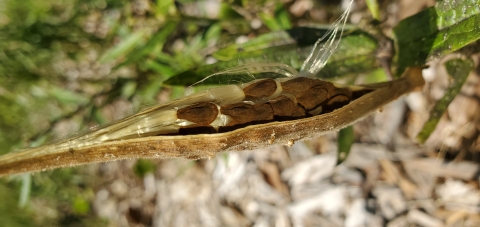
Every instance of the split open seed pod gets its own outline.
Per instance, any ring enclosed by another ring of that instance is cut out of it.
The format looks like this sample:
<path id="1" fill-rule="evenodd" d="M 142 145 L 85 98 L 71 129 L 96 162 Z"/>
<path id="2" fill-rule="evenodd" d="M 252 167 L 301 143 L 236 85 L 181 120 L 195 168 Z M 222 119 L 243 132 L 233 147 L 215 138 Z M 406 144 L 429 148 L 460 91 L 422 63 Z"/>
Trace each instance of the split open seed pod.
<path id="1" fill-rule="evenodd" d="M 330 132 L 337 131 L 352 124 L 397 98 L 425 85 L 421 74 L 422 68 L 409 68 L 401 78 L 388 82 L 348 87 L 336 85 L 323 91 L 314 85 L 307 89 L 293 90 L 295 86 L 289 86 L 288 82 L 300 77 L 274 80 L 276 87 L 270 92 L 264 92 L 257 97 L 260 91 L 266 91 L 265 86 L 271 84 L 271 80 L 243 85 L 235 85 L 243 95 L 229 95 L 233 98 L 220 98 L 220 90 L 224 89 L 225 94 L 235 92 L 232 85 L 223 86 L 214 91 L 199 93 L 153 107 L 83 135 L 61 141 L 57 143 L 10 153 L 0 157 L 0 176 L 26 172 L 33 172 L 92 163 L 127 159 L 150 158 L 177 158 L 196 159 L 211 158 L 222 152 L 251 150 L 276 145 L 291 145 L 296 141 L 312 138 Z M 294 115 L 295 110 L 285 112 L 281 109 L 274 111 L 283 94 L 283 101 L 292 101 L 303 110 L 303 115 Z M 241 110 L 251 108 L 255 105 L 262 105 L 262 109 L 245 120 L 245 113 L 237 115 L 234 107 L 241 106 Z M 314 94 L 310 88 L 327 94 L 326 98 L 318 98 L 322 94 Z M 330 82 L 311 82 L 320 80 L 304 78 L 312 80 L 308 83 L 327 83 L 329 87 Z M 210 128 L 206 132 L 195 128 Z M 313 105 L 310 100 L 317 100 Z M 270 110 L 271 114 L 263 113 Z M 202 120 L 196 120 L 198 116 Z"/>

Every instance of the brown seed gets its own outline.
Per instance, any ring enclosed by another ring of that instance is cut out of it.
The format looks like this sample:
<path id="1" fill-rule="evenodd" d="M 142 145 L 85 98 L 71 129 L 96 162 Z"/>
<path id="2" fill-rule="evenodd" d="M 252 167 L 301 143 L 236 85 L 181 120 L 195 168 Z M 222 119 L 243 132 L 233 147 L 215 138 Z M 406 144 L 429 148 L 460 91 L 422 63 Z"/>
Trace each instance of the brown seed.
<path id="1" fill-rule="evenodd" d="M 313 87 L 318 86 L 323 87 L 327 90 L 330 91 L 334 88 L 333 84 L 329 82 L 316 79 L 313 79 L 305 77 L 298 77 L 291 79 L 281 83 L 283 90 L 295 95 L 300 95 L 305 91 Z"/>
<path id="2" fill-rule="evenodd" d="M 269 101 L 270 104 L 273 110 L 275 116 L 286 117 L 298 117 L 305 116 L 305 110 L 301 107 L 294 103 L 295 102 L 288 97 L 284 95 L 282 95 L 278 97 Z"/>
<path id="3" fill-rule="evenodd" d="M 275 116 L 291 116 L 293 113 L 295 109 L 296 105 L 291 99 L 283 95 L 269 101 L 270 104 L 273 110 Z"/>
<path id="4" fill-rule="evenodd" d="M 184 119 L 195 123 L 199 125 L 200 126 L 207 126 L 210 124 L 217 118 L 218 114 L 218 109 L 216 105 L 212 103 L 207 102 L 203 102 L 201 103 L 197 103 L 183 108 L 178 110 L 177 113 L 177 118 L 182 119 Z"/>
<path id="5" fill-rule="evenodd" d="M 297 105 L 296 104 L 296 108 L 295 110 L 292 114 L 291 117 L 302 117 L 306 116 L 306 113 L 305 108 L 304 110 L 301 106 Z"/>
<path id="6" fill-rule="evenodd" d="M 349 97 L 348 97 L 345 95 L 337 95 L 328 100 L 327 104 L 325 106 L 324 110 L 327 112 L 329 112 L 342 107 L 348 104 L 350 101 Z"/>
<path id="7" fill-rule="evenodd" d="M 349 101 L 350 101 L 348 97 L 344 95 L 337 95 L 333 97 L 327 102 L 327 105 L 333 105 L 337 103 L 347 103 L 347 105 Z"/>
<path id="8" fill-rule="evenodd" d="M 327 100 L 329 96 L 328 95 L 328 91 L 322 86 L 315 86 L 305 91 L 300 95 L 297 98 L 298 103 L 307 109 L 305 110 L 309 110 L 313 109 L 321 104 Z"/>
<path id="9" fill-rule="evenodd" d="M 352 99 L 352 91 L 347 87 L 340 88 L 336 87 L 335 86 L 332 92 L 330 92 L 329 97 L 333 97 L 337 95 L 343 95 L 349 98 L 350 99 Z"/>
<path id="10" fill-rule="evenodd" d="M 264 79 L 251 84 L 244 88 L 243 90 L 247 99 L 255 99 L 267 97 L 271 96 L 277 89 L 277 85 L 274 79 Z"/>
<path id="11" fill-rule="evenodd" d="M 257 121 L 264 121 L 273 120 L 274 114 L 272 108 L 269 104 L 265 103 L 254 104 L 240 103 L 235 103 L 237 104 L 232 104 L 221 107 L 221 113 L 229 116 L 233 119 L 225 126 L 234 126 L 232 125 L 251 123 Z"/>
<path id="12" fill-rule="evenodd" d="M 329 94 L 335 89 L 332 83 L 315 79 L 312 79 L 304 77 L 298 77 L 293 79 L 286 81 L 281 84 L 284 91 L 293 94 L 297 98 L 297 102 L 301 105 L 307 110 L 310 110 L 316 107 L 328 99 L 329 99 Z"/>

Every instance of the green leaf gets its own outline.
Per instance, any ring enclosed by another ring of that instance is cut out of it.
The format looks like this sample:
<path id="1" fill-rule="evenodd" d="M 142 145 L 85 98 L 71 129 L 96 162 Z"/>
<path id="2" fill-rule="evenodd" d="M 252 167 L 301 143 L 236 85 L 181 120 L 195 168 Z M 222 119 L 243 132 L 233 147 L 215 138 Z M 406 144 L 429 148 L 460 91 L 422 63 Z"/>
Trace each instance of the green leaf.
<path id="1" fill-rule="evenodd" d="M 156 0 L 156 5 L 155 10 L 157 15 L 161 15 L 165 16 L 168 15 L 170 10 L 175 9 L 174 1 L 172 0 Z"/>
<path id="2" fill-rule="evenodd" d="M 157 73 L 162 77 L 168 77 L 166 78 L 173 76 L 175 73 L 175 71 L 170 67 L 164 64 L 159 63 L 152 60 L 147 60 L 145 63 L 146 68 L 153 71 Z"/>
<path id="3" fill-rule="evenodd" d="M 274 34 L 279 34 L 281 38 L 276 38 L 272 35 L 267 34 L 256 39 L 246 43 L 244 48 L 235 50 L 231 47 L 227 47 L 229 51 L 222 51 L 222 56 L 226 59 L 232 58 L 232 60 L 199 67 L 179 74 L 171 78 L 164 82 L 165 84 L 187 86 L 191 85 L 203 79 L 207 76 L 235 66 L 252 63 L 283 63 L 291 66 L 296 69 L 300 68 L 310 52 L 313 44 L 326 33 L 327 29 L 307 28 L 296 28 L 290 30 L 279 32 L 274 32 Z M 375 39 L 363 31 L 357 30 L 350 32 L 343 37 L 335 53 L 332 55 L 327 64 L 320 72 L 317 77 L 329 79 L 362 73 L 376 68 L 376 63 L 375 54 L 377 47 L 377 43 Z M 204 81 L 203 85 L 222 84 L 227 84 L 244 79 L 250 76 L 246 73 L 235 76 L 215 76 L 208 80 Z M 274 77 L 279 75 L 263 74 L 254 76 L 257 78 Z M 252 44 L 258 44 L 258 49 Z M 236 53 L 236 57 L 232 57 Z"/>
<path id="4" fill-rule="evenodd" d="M 221 3 L 220 4 L 220 8 L 219 12 L 218 19 L 222 19 L 222 20 L 226 21 L 229 19 L 238 19 L 243 17 L 238 13 L 238 12 L 233 9 L 232 8 L 232 4 L 227 2 L 223 2 Z"/>
<path id="5" fill-rule="evenodd" d="M 131 97 L 135 92 L 137 87 L 137 83 L 134 81 L 129 81 L 123 85 L 121 93 L 123 97 L 127 98 L 127 99 Z"/>
<path id="6" fill-rule="evenodd" d="M 286 8 L 282 6 L 284 5 L 280 5 L 279 9 L 276 12 L 276 19 L 278 22 L 279 26 L 283 29 L 289 29 L 292 27 L 289 16 L 288 10 L 284 9 Z"/>
<path id="7" fill-rule="evenodd" d="M 445 94 L 443 98 L 437 102 L 431 111 L 429 120 L 424 124 L 422 131 L 418 134 L 417 139 L 422 143 L 426 141 L 431 134 L 435 129 L 442 116 L 447 109 L 449 105 L 454 98 L 460 91 L 462 86 L 465 82 L 471 70 L 473 70 L 474 65 L 471 59 L 465 60 L 458 59 L 454 59 L 447 62 L 445 64 L 447 71 L 451 78 L 451 84 L 445 92 Z"/>
<path id="8" fill-rule="evenodd" d="M 272 62 L 293 64 L 296 69 L 300 67 L 306 57 L 306 56 L 299 57 L 296 46 L 291 45 L 287 46 L 270 48 L 253 53 L 251 52 L 244 54 L 243 53 L 239 56 L 238 60 L 234 60 L 207 65 L 185 71 L 170 78 L 164 82 L 164 84 L 184 86 L 190 86 L 210 75 L 221 71 L 230 68 L 240 65 L 251 63 L 263 63 Z M 206 85 L 228 84 L 234 81 L 246 82 L 242 78 L 248 77 L 247 73 L 241 73 L 236 75 L 220 76 L 215 76 L 201 84 Z M 256 75 L 257 79 L 261 77 L 260 75 Z"/>
<path id="9" fill-rule="evenodd" d="M 155 164 L 150 160 L 140 159 L 136 162 L 136 163 L 134 167 L 134 173 L 138 176 L 143 178 L 147 173 L 154 172 L 156 168 Z"/>
<path id="10" fill-rule="evenodd" d="M 349 126 L 343 129 L 341 129 L 338 133 L 338 141 L 337 139 L 338 147 L 338 152 L 337 165 L 341 163 L 347 158 L 350 151 L 351 147 L 354 142 L 354 135 L 353 126 Z"/>
<path id="11" fill-rule="evenodd" d="M 372 15 L 373 19 L 378 20 L 380 20 L 380 14 L 378 2 L 377 0 L 366 0 L 367 7 L 368 7 Z"/>
<path id="12" fill-rule="evenodd" d="M 25 206 L 28 202 L 30 198 L 31 186 L 31 174 L 29 173 L 25 173 L 20 176 L 21 178 L 21 191 L 19 201 L 19 207 L 25 207 Z"/>
<path id="13" fill-rule="evenodd" d="M 378 66 L 376 62 L 376 53 L 378 45 L 377 41 L 367 33 L 358 30 L 343 37 L 337 49 L 328 61 L 324 68 L 318 73 L 316 77 L 327 79 L 335 79 L 368 72 L 377 68 Z"/>
<path id="14" fill-rule="evenodd" d="M 211 41 L 215 41 L 219 38 L 221 34 L 222 28 L 220 23 L 216 23 L 210 26 L 210 27 L 205 34 L 204 38 L 205 40 L 210 42 Z"/>
<path id="15" fill-rule="evenodd" d="M 274 31 L 287 29 L 291 28 L 291 25 L 287 10 L 283 7 L 283 4 L 277 4 L 276 8 L 277 8 L 274 13 L 267 11 L 268 12 L 262 12 L 258 14 L 259 17 L 262 21 L 270 30 Z"/>
<path id="16" fill-rule="evenodd" d="M 249 52 L 267 48 L 272 47 L 283 45 L 294 44 L 295 40 L 291 38 L 287 31 L 275 31 L 260 35 L 254 39 L 242 44 L 233 44 L 226 47 L 214 53 L 213 52 L 213 56 L 219 60 L 224 61 L 232 60 L 238 56 L 242 52 Z"/>
<path id="17" fill-rule="evenodd" d="M 52 87 L 49 93 L 54 97 L 60 102 L 66 104 L 84 104 L 88 103 L 89 99 L 88 98 L 68 90 L 59 88 L 57 87 Z"/>
<path id="18" fill-rule="evenodd" d="M 330 27 L 328 26 L 320 26 L 316 27 L 296 27 L 291 29 L 279 31 L 275 31 L 260 35 L 253 39 L 245 43 L 241 44 L 233 44 L 226 47 L 214 53 L 213 56 L 219 60 L 224 61 L 233 60 L 237 58 L 240 53 L 256 51 L 272 47 L 278 47 L 287 45 L 291 44 L 295 44 L 300 47 L 309 46 L 313 45 L 317 40 L 325 35 L 329 31 Z M 348 29 L 346 33 L 350 32 L 354 29 Z"/>
<path id="19" fill-rule="evenodd" d="M 384 69 L 380 68 L 378 68 L 376 69 L 371 71 L 367 74 L 365 76 L 363 82 L 362 80 L 362 84 L 367 84 L 378 83 L 384 81 L 388 81 L 389 78 L 387 76 Z"/>
<path id="20" fill-rule="evenodd" d="M 202 43 L 203 38 L 201 34 L 199 34 L 195 36 L 190 40 L 188 40 L 188 42 L 184 49 L 183 48 L 182 53 L 188 54 L 197 54 L 202 47 L 203 46 Z M 183 54 L 178 56 L 182 56 L 183 58 Z"/>
<path id="21" fill-rule="evenodd" d="M 269 29 L 273 31 L 280 30 L 281 28 L 281 27 L 278 22 L 277 22 L 275 17 L 269 12 L 260 12 L 258 15 L 261 20 Z"/>
<path id="22" fill-rule="evenodd" d="M 398 65 L 397 74 L 403 72 L 406 67 L 423 65 L 427 61 L 432 59 L 455 51 L 479 39 L 480 39 L 480 6 L 480 0 L 472 0 L 470 1 L 452 1 L 438 2 L 436 6 L 424 10 L 417 14 L 403 20 L 393 29 L 398 56 Z"/>
<path id="23" fill-rule="evenodd" d="M 138 31 L 131 34 L 124 40 L 114 47 L 110 49 L 100 57 L 99 63 L 103 63 L 114 60 L 122 56 L 124 56 L 133 50 L 138 43 L 143 39 L 145 35 L 145 31 Z"/>
<path id="24" fill-rule="evenodd" d="M 151 37 L 143 47 L 138 48 L 130 53 L 123 62 L 116 67 L 117 68 L 126 65 L 138 62 L 141 59 L 145 56 L 153 53 L 153 51 L 161 51 L 168 37 L 177 27 L 177 23 L 169 21 L 155 34 Z"/>
<path id="25" fill-rule="evenodd" d="M 81 215 L 86 215 L 90 210 L 90 205 L 88 201 L 80 197 L 76 197 L 73 202 L 73 209 L 74 213 Z"/>
<path id="26" fill-rule="evenodd" d="M 104 114 L 100 109 L 94 109 L 93 112 L 93 119 L 101 125 L 109 123 L 109 121 L 108 121 L 106 116 Z"/>

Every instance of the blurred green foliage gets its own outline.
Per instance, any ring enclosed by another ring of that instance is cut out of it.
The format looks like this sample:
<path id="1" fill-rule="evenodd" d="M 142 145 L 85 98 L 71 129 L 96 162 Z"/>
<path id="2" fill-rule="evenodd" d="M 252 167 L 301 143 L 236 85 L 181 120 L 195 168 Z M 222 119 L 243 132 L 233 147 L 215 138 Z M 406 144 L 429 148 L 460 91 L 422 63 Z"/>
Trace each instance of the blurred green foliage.
<path id="1" fill-rule="evenodd" d="M 156 170 L 156 166 L 151 160 L 139 159 L 136 163 L 133 170 L 134 170 L 135 175 L 136 175 L 143 178 L 146 174 L 151 173 L 152 173 Z"/>
<path id="2" fill-rule="evenodd" d="M 87 103 L 89 98 L 80 88 L 73 88 L 68 87 L 79 73 L 79 64 L 93 64 L 92 60 L 88 59 L 88 55 L 103 51 L 103 47 L 114 38 L 113 30 L 101 33 L 87 28 L 89 20 L 93 20 L 96 14 L 100 15 L 100 11 L 120 9 L 125 6 L 126 2 L 97 0 L 83 1 L 55 1 L 51 0 L 43 1 L 18 1 L 8 0 L 0 2 L 1 13 L 0 18 L 0 126 L 0 144 L 2 148 L 1 153 L 8 152 L 12 146 L 22 147 L 27 144 L 23 143 L 40 131 L 45 130 L 50 127 L 49 123 L 62 116 L 65 111 L 70 112 L 76 109 L 78 105 Z M 108 24 L 108 28 L 116 26 L 116 22 Z M 101 21 L 92 21 L 89 23 L 98 23 Z M 107 23 L 106 16 L 102 22 Z M 36 114 L 29 114 L 32 110 Z"/>

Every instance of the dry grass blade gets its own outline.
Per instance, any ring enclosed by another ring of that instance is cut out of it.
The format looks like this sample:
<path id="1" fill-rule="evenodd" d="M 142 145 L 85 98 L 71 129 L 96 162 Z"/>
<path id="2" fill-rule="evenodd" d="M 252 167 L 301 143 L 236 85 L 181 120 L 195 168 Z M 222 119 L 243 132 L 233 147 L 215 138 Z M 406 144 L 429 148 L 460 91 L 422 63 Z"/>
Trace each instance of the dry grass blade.
<path id="1" fill-rule="evenodd" d="M 330 113 L 303 119 L 254 125 L 224 133 L 214 134 L 205 134 L 182 136 L 155 136 L 114 141 L 74 148 L 58 144 L 53 144 L 12 153 L 0 157 L 0 175 L 4 175 L 27 172 L 32 172 L 77 165 L 126 159 L 149 158 L 177 158 L 198 159 L 215 157 L 219 152 L 249 150 L 275 145 L 291 145 L 294 141 L 312 138 L 330 132 L 338 130 L 352 124 L 397 98 L 419 87 L 423 86 L 424 82 L 420 68 L 414 68 L 406 71 L 402 78 L 389 82 L 364 86 L 375 90 L 359 98 L 347 105 Z"/>

